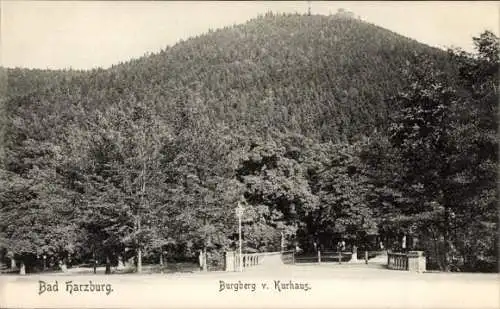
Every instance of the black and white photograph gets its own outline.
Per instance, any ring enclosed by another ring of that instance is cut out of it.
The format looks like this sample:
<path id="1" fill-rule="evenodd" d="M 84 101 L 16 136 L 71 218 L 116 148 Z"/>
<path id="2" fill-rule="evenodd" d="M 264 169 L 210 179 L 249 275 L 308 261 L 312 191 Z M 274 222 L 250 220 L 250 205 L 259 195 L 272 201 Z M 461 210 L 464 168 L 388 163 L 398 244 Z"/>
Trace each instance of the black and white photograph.
<path id="1" fill-rule="evenodd" d="M 500 308 L 498 173 L 500 6 L 498 2 L 376 1 L 0 1 L 0 308 L 485 308 Z"/>

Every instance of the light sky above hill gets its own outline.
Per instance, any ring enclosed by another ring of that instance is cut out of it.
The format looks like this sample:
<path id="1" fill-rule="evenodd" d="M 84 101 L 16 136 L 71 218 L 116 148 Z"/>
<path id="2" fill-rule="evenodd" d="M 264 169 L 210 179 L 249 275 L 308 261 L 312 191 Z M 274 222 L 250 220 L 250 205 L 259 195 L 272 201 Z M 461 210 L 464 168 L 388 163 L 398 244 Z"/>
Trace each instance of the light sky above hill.
<path id="1" fill-rule="evenodd" d="M 109 66 L 158 51 L 183 39 L 225 26 L 242 23 L 267 11 L 306 13 L 308 8 L 308 1 L 280 2 L 181 2 L 81 1 L 17 1 L 0 0 L 1 16 L 1 36 L 0 63 L 6 67 L 14 67 L 59 69 L 63 68 L 86 69 Z M 432 46 L 441 47 L 459 47 L 472 51 L 472 37 L 487 29 L 499 35 L 499 2 L 319 2 L 311 1 L 311 14 L 334 14 L 340 7 L 351 11 L 362 19 Z"/>

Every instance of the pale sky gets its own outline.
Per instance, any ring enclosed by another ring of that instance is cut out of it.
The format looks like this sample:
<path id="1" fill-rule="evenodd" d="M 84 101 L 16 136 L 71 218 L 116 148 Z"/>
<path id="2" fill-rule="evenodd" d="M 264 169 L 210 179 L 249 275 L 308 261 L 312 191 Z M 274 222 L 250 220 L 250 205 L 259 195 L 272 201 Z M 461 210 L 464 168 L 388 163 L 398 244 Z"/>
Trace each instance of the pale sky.
<path id="1" fill-rule="evenodd" d="M 86 69 L 109 66 L 158 51 L 183 39 L 228 25 L 243 23 L 267 11 L 306 13 L 308 1 L 280 2 L 179 2 L 84 1 L 80 2 L 48 1 L 20 1 L 0 0 L 1 16 L 1 33 L 0 63 L 6 67 L 17 67 L 58 69 L 63 68 Z M 499 2 L 317 2 L 311 1 L 312 14 L 334 14 L 339 7 L 352 11 L 362 19 L 432 46 L 443 47 L 459 47 L 472 51 L 472 37 L 487 29 L 499 34 Z"/>

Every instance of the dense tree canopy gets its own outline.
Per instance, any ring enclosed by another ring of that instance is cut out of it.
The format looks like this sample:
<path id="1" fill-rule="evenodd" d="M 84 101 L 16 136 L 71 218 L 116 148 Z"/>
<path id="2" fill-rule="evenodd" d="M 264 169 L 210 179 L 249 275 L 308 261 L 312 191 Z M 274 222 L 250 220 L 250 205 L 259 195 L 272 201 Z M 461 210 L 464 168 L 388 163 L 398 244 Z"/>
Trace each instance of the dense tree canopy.
<path id="1" fill-rule="evenodd" d="M 8 69 L 8 96 L 4 99 L 5 120 L 0 175 L 0 246 L 14 259 L 31 265 L 42 254 L 64 261 L 71 258 L 83 261 L 93 256 L 110 264 L 136 256 L 139 272 L 142 258 L 157 261 L 165 251 L 187 259 L 202 251 L 209 255 L 211 266 L 220 267 L 223 251 L 236 249 L 237 231 L 235 209 L 238 202 L 244 202 L 243 231 L 245 252 L 279 250 L 283 236 L 287 248 L 301 247 L 313 251 L 313 243 L 329 249 L 338 238 L 359 246 L 368 235 L 417 235 L 421 241 L 418 245 L 438 267 L 445 269 L 457 258 L 465 270 L 492 270 L 498 257 L 496 227 L 498 143 L 498 38 L 488 31 L 473 39 L 478 51 L 473 54 L 451 49 L 448 54 L 348 16 L 265 15 L 247 23 L 210 32 L 169 47 L 159 53 L 103 69 L 87 71 L 55 71 Z"/>

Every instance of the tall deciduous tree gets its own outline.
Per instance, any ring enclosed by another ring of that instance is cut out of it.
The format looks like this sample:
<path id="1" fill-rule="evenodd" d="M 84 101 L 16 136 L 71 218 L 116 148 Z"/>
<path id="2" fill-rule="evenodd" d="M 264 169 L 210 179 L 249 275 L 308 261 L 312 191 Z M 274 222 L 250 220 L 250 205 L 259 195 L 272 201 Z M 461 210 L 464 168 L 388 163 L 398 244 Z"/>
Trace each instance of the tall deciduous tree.
<path id="1" fill-rule="evenodd" d="M 476 53 L 469 53 L 459 50 L 449 50 L 451 58 L 458 68 L 458 103 L 453 115 L 456 120 L 453 130 L 453 138 L 455 147 L 457 151 L 453 157 L 457 168 L 454 180 L 455 194 L 462 207 L 462 211 L 457 213 L 455 220 L 459 228 L 454 231 L 456 250 L 462 257 L 463 263 L 466 269 L 494 270 L 498 265 L 498 244 L 497 221 L 498 189 L 497 185 L 498 175 L 498 102 L 499 58 L 500 46 L 499 38 L 488 30 L 473 39 Z"/>
<path id="2" fill-rule="evenodd" d="M 131 96 L 130 101 L 122 102 L 120 106 L 111 106 L 104 112 L 95 112 L 95 118 L 89 121 L 87 131 L 78 133 L 89 137 L 80 140 L 83 144 L 80 150 L 87 150 L 84 166 L 87 179 L 85 188 L 87 223 L 87 229 L 103 250 L 109 263 L 113 253 L 119 252 L 120 248 L 131 247 L 135 249 L 137 254 L 137 271 L 142 272 L 142 250 L 151 245 L 162 246 L 163 242 L 159 238 L 163 227 L 158 224 L 159 209 L 164 209 L 162 202 L 163 198 L 160 191 L 164 178 L 159 167 L 161 163 L 161 153 L 163 146 L 170 137 L 169 130 L 152 109 L 152 107 L 137 101 Z"/>
<path id="3" fill-rule="evenodd" d="M 307 179 L 305 170 L 298 160 L 301 153 L 294 153 L 293 149 L 288 149 L 274 141 L 251 142 L 243 151 L 239 167 L 235 177 L 245 186 L 244 197 L 249 206 L 246 212 L 246 217 L 244 229 L 248 246 L 256 250 L 274 250 L 279 248 L 280 232 L 284 232 L 284 237 L 295 242 L 297 230 L 305 223 L 301 219 L 317 207 L 318 199 L 311 191 Z"/>
<path id="4" fill-rule="evenodd" d="M 377 224 L 367 196 L 371 189 L 358 158 L 358 145 L 336 144 L 326 143 L 316 145 L 310 149 L 311 153 L 306 164 L 308 172 L 309 182 L 312 188 L 312 192 L 319 197 L 319 208 L 310 215 L 309 232 L 319 238 L 323 246 L 336 246 L 330 242 L 335 238 L 350 238 L 354 245 L 358 245 L 364 235 L 377 233 Z"/>
<path id="5" fill-rule="evenodd" d="M 454 256 L 462 254 L 462 264 L 467 264 L 467 259 L 472 263 L 470 254 L 464 254 L 474 241 L 463 241 L 472 237 L 465 229 L 473 229 L 479 233 L 486 234 L 493 232 L 493 205 L 496 201 L 495 186 L 498 145 L 496 133 L 498 123 L 497 106 L 498 94 L 497 90 L 498 64 L 498 55 L 493 51 L 498 50 L 498 38 L 488 32 L 474 39 L 478 51 L 476 55 L 458 51 L 450 51 L 452 64 L 459 72 L 458 77 L 447 75 L 437 70 L 433 63 L 423 59 L 407 71 L 409 85 L 397 98 L 398 110 L 392 117 L 392 125 L 389 131 L 391 144 L 398 152 L 400 183 L 392 182 L 403 193 L 398 205 L 404 216 L 403 221 L 424 224 L 430 229 L 437 244 L 435 254 L 441 269 L 449 269 Z M 483 239 L 488 245 L 480 251 L 491 254 L 495 244 L 492 237 Z"/>

